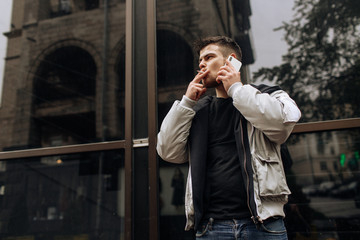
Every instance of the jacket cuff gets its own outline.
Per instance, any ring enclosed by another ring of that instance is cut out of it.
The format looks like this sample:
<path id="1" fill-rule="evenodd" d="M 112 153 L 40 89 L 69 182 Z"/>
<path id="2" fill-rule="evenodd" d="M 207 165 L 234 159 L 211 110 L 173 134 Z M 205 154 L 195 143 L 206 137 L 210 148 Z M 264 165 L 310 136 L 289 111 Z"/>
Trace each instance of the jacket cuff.
<path id="1" fill-rule="evenodd" d="M 182 107 L 193 109 L 193 108 L 196 104 L 196 101 L 193 100 L 189 98 L 184 95 L 183 94 L 182 100 L 181 100 L 179 105 L 184 106 Z"/>
<path id="2" fill-rule="evenodd" d="M 242 82 L 238 82 L 233 84 L 232 84 L 228 90 L 227 93 L 229 97 L 233 97 L 234 93 L 243 86 Z"/>

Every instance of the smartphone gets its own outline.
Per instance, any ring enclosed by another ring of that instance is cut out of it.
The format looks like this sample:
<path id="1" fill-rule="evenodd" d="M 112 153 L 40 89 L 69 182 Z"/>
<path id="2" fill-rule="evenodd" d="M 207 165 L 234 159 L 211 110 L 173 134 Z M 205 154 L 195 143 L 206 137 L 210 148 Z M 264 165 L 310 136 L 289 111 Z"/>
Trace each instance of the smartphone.
<path id="1" fill-rule="evenodd" d="M 234 68 L 238 71 L 239 71 L 242 65 L 242 63 L 238 60 L 232 56 L 229 56 L 228 59 L 228 61 L 230 61 Z"/>

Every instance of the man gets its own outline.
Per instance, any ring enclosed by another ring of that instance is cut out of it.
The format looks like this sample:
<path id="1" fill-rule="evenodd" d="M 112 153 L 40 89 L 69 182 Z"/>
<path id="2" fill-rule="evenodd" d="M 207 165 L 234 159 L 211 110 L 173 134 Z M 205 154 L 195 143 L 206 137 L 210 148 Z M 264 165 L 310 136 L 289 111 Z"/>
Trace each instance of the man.
<path id="1" fill-rule="evenodd" d="M 283 209 L 290 191 L 287 185 L 280 155 L 280 145 L 286 141 L 301 114 L 294 101 L 278 87 L 243 85 L 239 73 L 227 59 L 229 55 L 241 60 L 241 50 L 234 40 L 220 36 L 204 39 L 197 42 L 195 48 L 199 55 L 199 72 L 190 83 L 181 101 L 176 101 L 163 121 L 158 137 L 157 150 L 162 159 L 175 163 L 183 163 L 189 161 L 189 170 L 185 201 L 185 206 L 187 221 L 185 229 L 195 228 L 197 239 L 287 239 L 286 232 L 283 221 L 284 214 Z M 216 96 L 200 98 L 208 88 L 215 88 Z"/>

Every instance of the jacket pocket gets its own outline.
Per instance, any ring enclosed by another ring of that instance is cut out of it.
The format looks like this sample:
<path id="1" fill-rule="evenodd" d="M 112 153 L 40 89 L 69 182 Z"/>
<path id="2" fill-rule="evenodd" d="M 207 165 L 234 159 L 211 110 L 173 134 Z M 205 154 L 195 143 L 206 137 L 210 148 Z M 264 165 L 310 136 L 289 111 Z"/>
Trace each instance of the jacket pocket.
<path id="1" fill-rule="evenodd" d="M 255 154 L 253 161 L 255 169 L 256 176 L 258 183 L 259 194 L 261 198 L 268 198 L 274 200 L 279 197 L 279 201 L 284 201 L 283 196 L 288 195 L 291 193 L 286 182 L 284 171 L 281 163 L 280 163 L 278 158 L 267 157 L 263 157 Z"/>

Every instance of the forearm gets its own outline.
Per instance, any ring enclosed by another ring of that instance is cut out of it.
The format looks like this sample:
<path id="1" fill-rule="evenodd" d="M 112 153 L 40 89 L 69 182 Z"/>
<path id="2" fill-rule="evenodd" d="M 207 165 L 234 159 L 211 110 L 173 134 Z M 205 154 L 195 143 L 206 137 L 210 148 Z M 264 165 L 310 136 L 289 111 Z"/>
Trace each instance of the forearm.
<path id="1" fill-rule="evenodd" d="M 175 102 L 169 112 L 164 119 L 161 125 L 160 132 L 158 133 L 157 150 L 158 154 L 163 160 L 175 163 L 182 163 L 188 161 L 187 144 L 189 134 L 193 117 L 195 116 L 195 112 L 191 108 L 197 103 L 185 97 L 184 96 L 181 102 L 177 101 Z"/>

